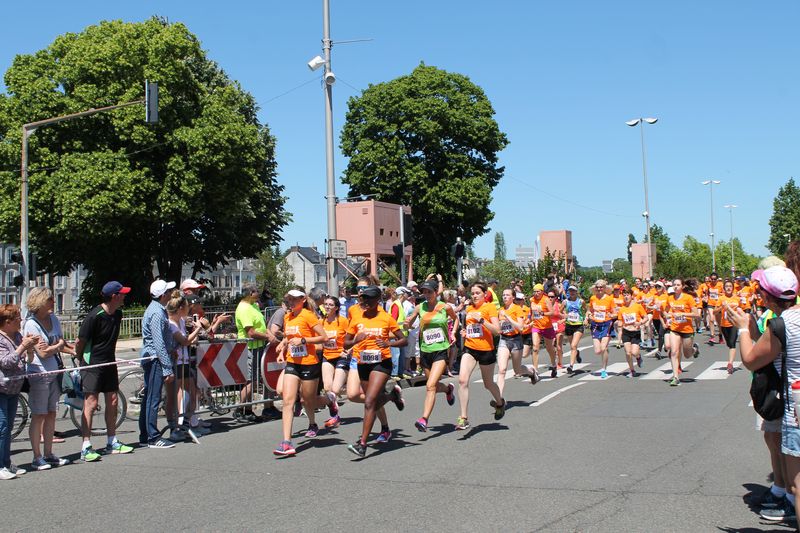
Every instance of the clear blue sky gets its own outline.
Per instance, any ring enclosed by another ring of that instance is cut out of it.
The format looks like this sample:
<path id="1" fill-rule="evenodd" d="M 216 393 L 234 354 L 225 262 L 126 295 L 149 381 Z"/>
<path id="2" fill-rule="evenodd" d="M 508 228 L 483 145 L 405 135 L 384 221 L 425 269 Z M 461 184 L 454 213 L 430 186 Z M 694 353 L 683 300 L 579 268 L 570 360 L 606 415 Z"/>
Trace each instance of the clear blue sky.
<path id="1" fill-rule="evenodd" d="M 495 107 L 497 120 L 511 144 L 499 155 L 507 173 L 493 195 L 492 208 L 496 215 L 487 234 L 475 242 L 478 256 L 492 256 L 494 231 L 503 231 L 510 256 L 517 245 L 531 246 L 540 229 L 572 229 L 575 253 L 583 266 L 625 255 L 627 233 L 643 236 L 643 190 L 639 131 L 623 123 L 638 116 L 657 116 L 660 122 L 646 129 L 651 221 L 662 226 L 678 245 L 687 234 L 707 242 L 710 230 L 709 191 L 699 181 L 710 178 L 722 180 L 714 192 L 716 235 L 726 241 L 730 236 L 729 215 L 722 205 L 735 202 L 734 230 L 748 252 L 764 255 L 774 194 L 798 170 L 798 81 L 800 3 L 793 1 L 756 2 L 524 1 L 485 2 L 448 0 L 391 2 L 331 0 L 332 39 L 373 38 L 372 42 L 334 46 L 332 66 L 339 80 L 334 87 L 334 118 L 337 137 L 343 123 L 347 99 L 368 86 L 409 73 L 420 62 L 467 75 L 483 88 Z M 320 52 L 322 29 L 321 0 L 216 2 L 201 1 L 75 2 L 44 1 L 35 4 L 11 3 L 5 6 L 0 42 L 0 70 L 5 71 L 17 53 L 31 53 L 48 45 L 60 33 L 80 30 L 105 18 L 139 22 L 154 14 L 185 23 L 199 38 L 210 56 L 254 95 L 261 108 L 259 116 L 276 134 L 278 170 L 296 220 L 284 232 L 284 244 L 322 245 L 326 236 L 323 92 L 318 80 L 288 91 L 318 77 L 307 69 L 306 62 Z M 346 158 L 336 155 L 337 177 L 346 166 Z M 346 187 L 337 185 L 337 196 L 346 197 Z"/>

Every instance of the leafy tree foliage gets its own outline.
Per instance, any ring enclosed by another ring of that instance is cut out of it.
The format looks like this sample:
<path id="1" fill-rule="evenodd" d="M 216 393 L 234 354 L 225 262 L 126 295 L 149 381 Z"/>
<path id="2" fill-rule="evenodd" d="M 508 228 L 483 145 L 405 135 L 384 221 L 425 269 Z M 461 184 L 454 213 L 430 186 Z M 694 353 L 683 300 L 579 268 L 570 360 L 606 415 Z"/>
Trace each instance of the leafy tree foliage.
<path id="1" fill-rule="evenodd" d="M 268 248 L 257 256 L 257 261 L 255 265 L 256 273 L 256 280 L 259 286 L 266 288 L 271 292 L 276 302 L 280 302 L 280 300 L 294 285 L 294 279 L 293 272 L 290 265 L 286 262 L 286 254 L 281 252 L 278 246 Z"/>
<path id="2" fill-rule="evenodd" d="M 503 260 L 507 259 L 507 251 L 503 233 L 501 232 L 496 232 L 495 237 L 494 260 Z"/>
<path id="3" fill-rule="evenodd" d="M 422 64 L 410 74 L 385 83 L 370 86 L 358 97 L 350 98 L 341 140 L 342 153 L 350 158 L 342 181 L 350 187 L 349 196 L 369 194 L 380 200 L 412 206 L 415 256 L 432 258 L 436 271 L 452 276 L 455 261 L 450 255 L 450 247 L 459 236 L 467 244 L 486 232 L 494 215 L 489 209 L 492 191 L 503 175 L 504 168 L 498 165 L 498 153 L 509 143 L 493 117 L 494 111 L 483 90 L 465 76 Z M 417 271 L 426 270 L 430 265 L 420 265 Z"/>
<path id="4" fill-rule="evenodd" d="M 790 178 L 788 182 L 779 191 L 773 202 L 773 213 L 769 221 L 770 229 L 770 235 L 767 247 L 773 254 L 783 255 L 790 241 L 800 239 L 800 189 L 796 185 L 794 179 Z"/>
<path id="5" fill-rule="evenodd" d="M 99 285 L 111 277 L 134 287 L 134 299 L 146 300 L 154 261 L 160 276 L 178 281 L 183 263 L 191 263 L 198 272 L 224 264 L 227 258 L 251 257 L 279 239 L 279 232 L 289 219 L 283 208 L 282 188 L 276 181 L 275 142 L 267 127 L 258 122 L 256 101 L 207 57 L 196 38 L 184 25 L 153 18 L 141 23 L 103 22 L 79 32 L 60 35 L 48 47 L 33 54 L 17 56 L 5 75 L 6 94 L 0 95 L 0 167 L 5 171 L 0 182 L 0 240 L 16 243 L 19 236 L 19 173 L 7 169 L 20 167 L 21 124 L 143 98 L 144 79 L 159 82 L 159 124 L 145 124 L 143 106 L 134 106 L 41 128 L 30 137 L 30 240 L 40 268 L 63 275 L 81 263 L 92 273 L 84 288 L 90 301 L 96 300 Z"/>

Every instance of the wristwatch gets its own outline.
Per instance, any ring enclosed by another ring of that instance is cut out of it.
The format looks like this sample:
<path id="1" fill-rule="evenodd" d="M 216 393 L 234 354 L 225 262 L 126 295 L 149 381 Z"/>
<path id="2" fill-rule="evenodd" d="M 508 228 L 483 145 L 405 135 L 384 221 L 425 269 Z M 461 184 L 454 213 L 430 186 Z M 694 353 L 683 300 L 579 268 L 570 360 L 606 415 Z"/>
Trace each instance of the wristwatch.
<path id="1" fill-rule="evenodd" d="M 301 344 L 304 345 L 305 345 L 307 341 L 306 342 L 306 338 L 302 337 L 304 338 L 301 338 Z"/>

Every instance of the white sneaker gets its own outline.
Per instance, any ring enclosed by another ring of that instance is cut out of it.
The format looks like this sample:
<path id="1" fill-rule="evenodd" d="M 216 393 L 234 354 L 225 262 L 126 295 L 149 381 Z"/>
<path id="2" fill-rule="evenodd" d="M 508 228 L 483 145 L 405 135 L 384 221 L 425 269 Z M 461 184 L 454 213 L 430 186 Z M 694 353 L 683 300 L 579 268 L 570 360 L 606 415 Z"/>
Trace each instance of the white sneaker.
<path id="1" fill-rule="evenodd" d="M 8 480 L 13 479 L 17 477 L 16 474 L 12 473 L 9 469 L 4 467 L 4 468 L 0 469 L 0 480 Z"/>
<path id="2" fill-rule="evenodd" d="M 27 470 L 16 466 L 17 465 L 11 464 L 10 468 L 8 469 L 9 471 L 17 476 L 21 476 L 27 473 Z"/>

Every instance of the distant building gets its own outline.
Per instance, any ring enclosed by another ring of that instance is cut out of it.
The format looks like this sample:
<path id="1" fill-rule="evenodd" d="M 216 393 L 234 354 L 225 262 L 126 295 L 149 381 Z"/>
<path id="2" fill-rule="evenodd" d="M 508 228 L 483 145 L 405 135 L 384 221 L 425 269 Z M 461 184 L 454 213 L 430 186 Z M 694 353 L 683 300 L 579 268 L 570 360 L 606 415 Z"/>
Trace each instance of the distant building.
<path id="1" fill-rule="evenodd" d="M 540 246 L 540 260 L 548 250 L 554 258 L 563 257 L 565 261 L 565 268 L 566 272 L 571 272 L 574 266 L 573 261 L 572 235 L 570 230 L 554 230 L 550 231 L 541 231 L 539 236 Z"/>
<path id="2" fill-rule="evenodd" d="M 197 277 L 207 281 L 207 288 L 216 296 L 226 299 L 235 299 L 241 292 L 243 286 L 256 283 L 257 259 L 246 258 L 241 260 L 230 260 L 229 264 L 209 272 L 198 274 Z M 191 264 L 184 264 L 182 269 L 181 280 L 174 280 L 178 283 L 185 279 L 192 277 L 193 269 Z"/>
<path id="3" fill-rule="evenodd" d="M 515 250 L 515 266 L 523 268 L 535 265 L 536 259 L 536 253 L 534 247 L 526 247 L 518 246 Z"/>
<path id="4" fill-rule="evenodd" d="M 309 290 L 315 287 L 327 289 L 327 269 L 324 254 L 319 252 L 313 244 L 311 247 L 293 246 L 289 249 L 285 259 L 291 268 L 294 276 L 294 283 Z"/>

